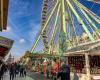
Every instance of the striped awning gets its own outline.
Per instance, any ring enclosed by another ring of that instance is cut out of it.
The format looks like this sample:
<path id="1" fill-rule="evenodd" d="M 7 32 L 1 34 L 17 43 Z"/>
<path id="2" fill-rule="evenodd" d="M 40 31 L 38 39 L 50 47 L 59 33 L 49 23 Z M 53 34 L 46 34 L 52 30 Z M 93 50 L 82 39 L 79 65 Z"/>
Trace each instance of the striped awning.
<path id="1" fill-rule="evenodd" d="M 6 30 L 7 26 L 7 20 L 8 10 L 8 6 L 9 0 L 0 0 L 0 31 Z"/>

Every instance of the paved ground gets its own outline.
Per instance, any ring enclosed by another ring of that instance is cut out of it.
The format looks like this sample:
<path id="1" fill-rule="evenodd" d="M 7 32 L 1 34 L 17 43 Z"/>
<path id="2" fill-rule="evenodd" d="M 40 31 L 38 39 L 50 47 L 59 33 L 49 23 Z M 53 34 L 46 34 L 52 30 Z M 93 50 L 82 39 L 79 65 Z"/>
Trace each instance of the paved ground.
<path id="1" fill-rule="evenodd" d="M 31 79 L 33 78 L 26 76 L 28 77 L 21 77 L 17 76 L 14 80 L 34 80 L 36 79 Z M 7 73 L 4 75 L 4 79 L 2 80 L 11 80 L 9 78 L 9 74 Z"/>
<path id="2" fill-rule="evenodd" d="M 45 78 L 47 77 L 43 77 L 45 76 L 39 73 L 33 72 L 35 73 L 31 72 L 28 72 L 28 74 L 26 74 L 35 80 L 50 80 Z"/>
<path id="3" fill-rule="evenodd" d="M 51 79 L 46 79 L 46 77 L 44 77 L 44 75 L 37 73 L 33 72 L 35 73 L 31 72 L 29 72 L 28 76 L 29 76 L 35 80 L 53 80 Z M 70 78 L 71 76 L 71 80 L 74 80 L 75 76 L 76 77 L 80 80 L 87 80 L 86 74 L 78 74 L 74 75 L 74 73 L 71 73 Z M 75 80 L 76 80 L 76 79 L 75 78 Z M 100 79 L 99 78 L 99 80 L 100 80 Z"/>
<path id="4" fill-rule="evenodd" d="M 47 78 L 43 75 L 39 73 L 35 72 L 27 72 L 27 77 L 23 77 L 25 78 L 17 76 L 14 80 L 52 80 L 50 79 L 45 79 Z M 80 74 L 76 75 L 79 76 L 79 80 L 87 80 L 86 75 L 84 74 L 78 75 Z M 9 80 L 9 74 L 7 72 L 4 76 L 4 79 L 2 80 Z M 74 76 L 75 75 L 71 73 L 71 80 L 73 80 Z"/>

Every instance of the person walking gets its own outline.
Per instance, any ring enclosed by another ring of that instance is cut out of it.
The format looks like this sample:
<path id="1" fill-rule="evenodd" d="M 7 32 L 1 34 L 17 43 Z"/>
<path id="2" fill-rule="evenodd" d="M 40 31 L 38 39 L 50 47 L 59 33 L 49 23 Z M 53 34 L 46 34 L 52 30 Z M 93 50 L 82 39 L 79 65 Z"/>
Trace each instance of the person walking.
<path id="1" fill-rule="evenodd" d="M 24 67 L 24 75 L 26 78 L 26 67 Z"/>
<path id="2" fill-rule="evenodd" d="M 17 75 L 18 75 L 20 71 L 20 67 L 21 67 L 19 63 L 17 63 L 16 67 Z"/>
<path id="3" fill-rule="evenodd" d="M 10 80 L 14 80 L 15 71 L 15 67 L 13 63 L 10 65 L 9 73 L 10 75 Z"/>
<path id="4" fill-rule="evenodd" d="M 47 68 L 48 62 L 46 58 L 43 63 L 44 74 L 45 78 L 47 74 Z"/>
<path id="5" fill-rule="evenodd" d="M 64 61 L 58 72 L 57 77 L 57 79 L 61 78 L 61 80 L 70 80 L 70 67 L 68 66 L 68 62 L 66 61 Z"/>
<path id="6" fill-rule="evenodd" d="M 51 72 L 52 80 L 57 80 L 57 75 L 59 67 L 57 62 L 55 58 L 52 63 Z"/>
<path id="7" fill-rule="evenodd" d="M 1 61 L 0 66 L 0 80 L 3 80 L 3 76 L 4 72 L 3 63 Z"/>
<path id="8" fill-rule="evenodd" d="M 17 71 L 17 63 L 15 61 L 14 66 L 15 69 L 14 76 L 16 79 Z"/>
<path id="9" fill-rule="evenodd" d="M 0 62 L 0 80 L 3 80 L 3 76 L 6 71 L 7 68 L 4 62 Z"/>
<path id="10" fill-rule="evenodd" d="M 51 63 L 49 62 L 47 66 L 47 79 L 50 79 L 51 69 Z"/>
<path id="11" fill-rule="evenodd" d="M 21 65 L 20 70 L 20 77 L 24 77 L 24 69 L 23 65 Z"/>

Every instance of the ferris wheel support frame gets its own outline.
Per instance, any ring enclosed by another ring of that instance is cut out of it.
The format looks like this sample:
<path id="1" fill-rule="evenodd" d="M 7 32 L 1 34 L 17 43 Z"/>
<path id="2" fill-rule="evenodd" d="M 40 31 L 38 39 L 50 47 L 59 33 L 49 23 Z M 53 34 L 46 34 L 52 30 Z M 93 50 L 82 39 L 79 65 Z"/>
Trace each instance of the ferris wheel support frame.
<path id="1" fill-rule="evenodd" d="M 49 22 L 51 19 L 52 15 L 53 15 L 55 10 L 57 7 L 59 2 L 57 2 L 50 14 L 45 24 L 41 30 L 39 35 L 36 40 L 31 50 L 31 52 L 33 52 L 37 45 L 39 40 L 40 40 L 41 36 L 41 35 L 47 26 Z"/>
<path id="2" fill-rule="evenodd" d="M 59 50 L 60 56 L 63 57 L 63 55 L 65 52 L 65 47 L 66 49 L 68 44 L 64 44 L 66 43 L 66 37 L 67 39 L 66 33 L 67 35 L 66 28 L 66 23 L 65 19 L 66 21 L 65 16 L 65 1 L 64 0 L 60 0 L 61 6 L 61 16 L 60 14 L 61 22 L 61 28 L 59 38 L 59 46 L 60 44 Z"/>

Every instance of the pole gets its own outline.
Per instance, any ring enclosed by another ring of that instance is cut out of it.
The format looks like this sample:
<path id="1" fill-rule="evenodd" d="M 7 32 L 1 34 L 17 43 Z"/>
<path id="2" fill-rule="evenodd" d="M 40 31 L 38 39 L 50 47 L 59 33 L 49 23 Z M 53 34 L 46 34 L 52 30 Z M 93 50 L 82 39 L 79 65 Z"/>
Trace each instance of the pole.
<path id="1" fill-rule="evenodd" d="M 89 60 L 88 53 L 85 53 L 85 60 L 86 68 L 87 80 L 91 80 L 90 77 L 90 69 Z"/>
<path id="2" fill-rule="evenodd" d="M 66 32 L 66 28 L 65 15 L 65 9 L 64 0 L 61 0 L 61 29 L 65 34 Z"/>
<path id="3" fill-rule="evenodd" d="M 66 46 L 67 48 L 66 43 L 66 27 L 65 14 L 65 2 L 64 4 L 65 0 L 60 0 L 61 2 L 60 1 L 61 5 L 61 18 L 60 16 L 61 20 L 61 29 L 59 37 L 59 45 L 61 56 L 63 56 L 63 54 L 66 50 Z"/>

